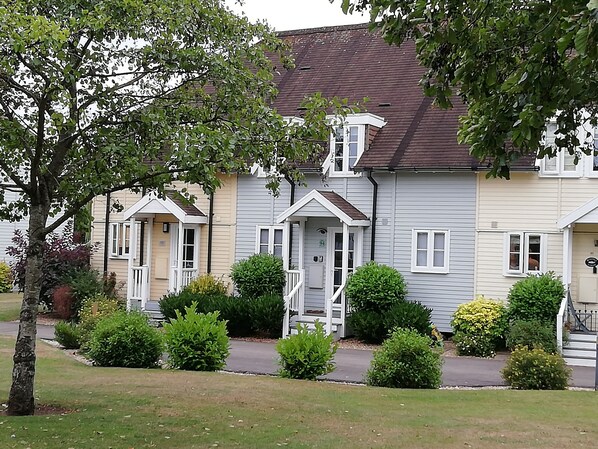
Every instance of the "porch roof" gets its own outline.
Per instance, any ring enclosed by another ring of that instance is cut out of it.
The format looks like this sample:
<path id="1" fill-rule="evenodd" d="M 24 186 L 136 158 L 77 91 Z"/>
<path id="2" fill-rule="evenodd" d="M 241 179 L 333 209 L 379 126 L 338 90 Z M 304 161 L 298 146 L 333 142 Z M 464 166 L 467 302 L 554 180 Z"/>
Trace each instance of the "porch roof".
<path id="1" fill-rule="evenodd" d="M 563 229 L 574 223 L 598 223 L 598 196 L 583 205 L 560 218 L 557 222 L 557 226 L 561 229 Z"/>
<path id="2" fill-rule="evenodd" d="M 153 192 L 146 195 L 124 212 L 124 219 L 128 221 L 131 217 L 152 216 L 156 214 L 170 214 L 176 217 L 178 221 L 187 224 L 206 224 L 208 221 L 207 215 L 195 206 L 185 202 L 174 192 L 167 192 L 165 198 L 160 198 Z"/>
<path id="3" fill-rule="evenodd" d="M 370 226 L 369 218 L 343 197 L 332 191 L 313 190 L 287 209 L 277 217 L 277 222 L 281 223 L 294 217 L 336 217 L 342 222 L 352 226 Z"/>

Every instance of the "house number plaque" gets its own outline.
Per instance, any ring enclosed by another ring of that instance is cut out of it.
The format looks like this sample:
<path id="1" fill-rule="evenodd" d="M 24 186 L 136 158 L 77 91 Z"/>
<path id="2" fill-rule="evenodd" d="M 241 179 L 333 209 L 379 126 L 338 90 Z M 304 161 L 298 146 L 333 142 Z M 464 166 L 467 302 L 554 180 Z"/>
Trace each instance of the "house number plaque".
<path id="1" fill-rule="evenodd" d="M 593 269 L 593 273 L 595 274 L 597 273 L 598 259 L 594 257 L 589 257 L 585 259 L 585 265 Z"/>

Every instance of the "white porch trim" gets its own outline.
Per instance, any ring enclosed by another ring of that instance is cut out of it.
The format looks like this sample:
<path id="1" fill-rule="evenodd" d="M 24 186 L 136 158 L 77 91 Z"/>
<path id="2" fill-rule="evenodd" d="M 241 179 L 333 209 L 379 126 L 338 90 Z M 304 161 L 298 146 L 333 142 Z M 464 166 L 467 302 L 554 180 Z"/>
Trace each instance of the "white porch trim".
<path id="1" fill-rule="evenodd" d="M 562 217 L 557 222 L 558 229 L 563 229 L 574 223 L 598 223 L 598 196 L 583 205 Z"/>
<path id="2" fill-rule="evenodd" d="M 124 213 L 124 219 L 128 220 L 132 217 L 141 215 L 170 214 L 177 218 L 178 221 L 187 224 L 208 224 L 208 216 L 203 216 L 189 215 L 171 199 L 168 197 L 160 198 L 153 192 L 146 195 L 129 208 Z"/>

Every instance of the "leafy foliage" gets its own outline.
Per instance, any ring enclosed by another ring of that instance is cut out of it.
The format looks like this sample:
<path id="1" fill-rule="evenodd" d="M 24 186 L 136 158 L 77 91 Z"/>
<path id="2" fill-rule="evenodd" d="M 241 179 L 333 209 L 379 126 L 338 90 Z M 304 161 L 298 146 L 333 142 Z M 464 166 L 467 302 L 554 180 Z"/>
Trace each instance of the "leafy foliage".
<path id="1" fill-rule="evenodd" d="M 75 323 L 70 323 L 63 321 L 56 323 L 54 328 L 54 332 L 56 341 L 66 349 L 79 349 L 81 345 L 80 340 L 80 331 L 78 327 Z"/>
<path id="2" fill-rule="evenodd" d="M 225 321 L 229 337 L 244 337 L 250 335 L 252 330 L 252 324 L 250 318 L 250 301 L 242 297 L 228 296 L 214 296 L 207 300 L 204 307 L 198 306 L 198 310 L 204 313 L 218 311 L 220 319 Z"/>
<path id="3" fill-rule="evenodd" d="M 110 298 L 102 294 L 91 297 L 84 300 L 80 313 L 80 317 L 78 327 L 80 335 L 79 337 L 82 348 L 86 349 L 92 333 L 99 321 L 124 309 L 124 304 L 119 300 L 114 298 Z"/>
<path id="4" fill-rule="evenodd" d="M 285 310 L 284 300 L 282 296 L 269 294 L 259 297 L 248 302 L 249 310 L 249 314 L 252 330 L 260 335 L 272 338 L 280 337 L 282 333 L 283 321 Z"/>
<path id="5" fill-rule="evenodd" d="M 402 301 L 393 305 L 388 312 L 385 313 L 384 320 L 385 327 L 389 332 L 396 328 L 413 329 L 421 334 L 430 336 L 432 332 L 431 314 L 433 310 L 424 306 L 418 302 Z"/>
<path id="6" fill-rule="evenodd" d="M 529 349 L 541 349 L 550 354 L 557 354 L 557 347 L 556 336 L 554 326 L 538 320 L 527 321 L 521 320 L 517 320 L 511 324 L 507 334 L 506 342 L 507 348 L 513 350 L 519 347 L 525 347 Z"/>
<path id="7" fill-rule="evenodd" d="M 337 350 L 337 344 L 333 343 L 333 335 L 326 335 L 323 324 L 318 321 L 315 324 L 315 330 L 310 331 L 306 325 L 297 325 L 297 334 L 291 335 L 287 338 L 279 340 L 276 346 L 277 351 L 279 355 L 279 362 L 280 368 L 279 373 L 281 377 L 297 379 L 315 380 L 319 376 L 327 374 L 334 370 L 334 356 Z"/>
<path id="8" fill-rule="evenodd" d="M 354 311 L 347 318 L 347 322 L 350 328 L 358 339 L 366 343 L 377 344 L 381 343 L 388 335 L 388 331 L 385 325 L 385 319 L 383 314 L 375 311 L 367 310 L 360 311 Z"/>
<path id="9" fill-rule="evenodd" d="M 186 308 L 184 315 L 177 310 L 177 317 L 164 325 L 165 333 L 164 337 L 169 357 L 169 364 L 174 368 L 199 371 L 215 371 L 224 367 L 225 361 L 229 354 L 229 343 L 225 322 L 218 320 L 218 312 L 203 314 L 196 313 L 196 303 Z"/>
<path id="10" fill-rule="evenodd" d="M 522 2 L 514 0 L 472 0 L 465 2 L 458 0 L 343 0 L 343 10 L 350 11 L 371 8 L 371 28 L 379 28 L 388 43 L 399 46 L 408 39 L 414 39 L 419 62 L 428 69 L 421 80 L 424 91 L 444 107 L 451 105 L 454 90 L 467 106 L 467 115 L 462 118 L 458 141 L 469 145 L 471 154 L 483 161 L 487 156 L 492 164 L 491 174 L 509 177 L 509 165 L 523 155 L 554 154 L 558 149 L 543 145 L 542 136 L 546 121 L 556 115 L 558 129 L 557 144 L 573 154 L 579 144 L 588 154 L 592 147 L 591 128 L 586 128 L 580 137 L 575 131 L 585 123 L 584 110 L 592 117 L 591 122 L 596 125 L 598 106 L 594 94 L 598 87 L 598 2 L 594 0 L 557 0 L 549 2 Z"/>
<path id="11" fill-rule="evenodd" d="M 66 320 L 70 320 L 73 315 L 73 296 L 71 287 L 67 285 L 60 285 L 54 289 L 52 296 L 52 300 L 53 308 L 54 312 L 62 319 Z"/>
<path id="12" fill-rule="evenodd" d="M 177 315 L 176 312 L 178 311 L 182 312 L 194 302 L 195 302 L 201 305 L 205 300 L 205 298 L 198 294 L 193 292 L 189 289 L 183 289 L 182 291 L 169 293 L 162 297 L 159 302 L 159 308 L 165 320 L 175 319 Z"/>
<path id="13" fill-rule="evenodd" d="M 184 289 L 187 290 L 194 294 L 207 295 L 226 295 L 228 289 L 226 284 L 220 279 L 216 279 L 213 275 L 208 273 L 200 276 L 191 281 Z"/>
<path id="14" fill-rule="evenodd" d="M 274 255 L 268 254 L 254 254 L 248 258 L 236 262 L 231 268 L 231 278 L 235 285 L 241 296 L 248 299 L 252 299 L 269 294 L 275 294 L 282 295 L 286 280 L 282 260 Z"/>
<path id="15" fill-rule="evenodd" d="M 535 390 L 563 390 L 567 388 L 569 379 L 571 375 L 571 369 L 567 367 L 563 358 L 560 354 L 550 354 L 541 349 L 529 349 L 521 347 L 514 350 L 511 355 L 501 373 L 506 383 L 516 389 Z"/>
<path id="16" fill-rule="evenodd" d="M 368 385 L 395 388 L 437 388 L 441 385 L 442 361 L 439 351 L 432 348 L 433 342 L 430 337 L 422 335 L 414 329 L 399 329 L 394 331 L 388 339 L 384 341 L 381 348 L 375 351 L 371 365 L 366 375 L 366 381 Z"/>
<path id="17" fill-rule="evenodd" d="M 96 365 L 103 366 L 138 368 L 148 368 L 157 366 L 163 347 L 162 335 L 154 328 L 149 325 L 147 317 L 143 313 L 120 311 L 102 318 L 96 325 L 90 336 L 88 355 Z"/>
<path id="18" fill-rule="evenodd" d="M 104 293 L 104 282 L 99 272 L 88 268 L 78 268 L 67 273 L 64 278 L 64 282 L 70 287 L 72 296 L 72 314 L 77 320 L 83 303 L 86 298 L 94 297 L 100 294 Z"/>
<path id="19" fill-rule="evenodd" d="M 460 355 L 469 355 L 481 357 L 491 357 L 495 355 L 495 351 L 503 344 L 507 326 L 507 312 L 505 307 L 501 302 L 479 297 L 467 303 L 460 304 L 455 311 L 451 322 L 454 332 L 453 340 Z"/>
<path id="20" fill-rule="evenodd" d="M 44 255 L 42 267 L 42 278 L 40 284 L 40 301 L 48 306 L 52 306 L 52 295 L 53 289 L 62 284 L 66 277 L 71 271 L 89 269 L 89 260 L 94 247 L 88 244 L 73 243 L 71 226 L 66 226 L 62 234 L 51 233 L 47 238 L 44 244 Z M 12 270 L 16 285 L 20 291 L 24 291 L 25 285 L 25 274 L 28 245 L 28 238 L 18 229 L 12 239 L 12 245 L 7 248 L 7 254 L 13 257 Z"/>
<path id="21" fill-rule="evenodd" d="M 367 310 L 377 312 L 383 312 L 388 310 L 395 304 L 403 300 L 407 293 L 406 284 L 401 274 L 394 268 L 371 261 L 359 267 L 358 267 L 348 280 L 345 293 L 354 310 L 359 311 Z"/>
<path id="22" fill-rule="evenodd" d="M 13 278 L 10 266 L 4 262 L 0 262 L 0 293 L 6 293 L 12 291 L 13 285 Z"/>
<path id="23" fill-rule="evenodd" d="M 532 275 L 515 283 L 511 288 L 508 295 L 509 309 L 509 316 L 511 320 L 537 320 L 554 325 L 559 308 L 565 294 L 565 289 L 563 283 L 554 273 L 550 272 L 538 276 Z"/>

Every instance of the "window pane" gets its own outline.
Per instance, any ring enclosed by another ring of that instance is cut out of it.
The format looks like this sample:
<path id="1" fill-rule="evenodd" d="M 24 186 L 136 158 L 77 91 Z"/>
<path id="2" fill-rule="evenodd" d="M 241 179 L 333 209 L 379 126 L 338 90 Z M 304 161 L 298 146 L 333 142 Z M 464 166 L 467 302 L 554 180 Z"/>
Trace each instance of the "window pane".
<path id="1" fill-rule="evenodd" d="M 190 245 L 194 244 L 195 234 L 195 230 L 193 229 L 184 229 L 184 243 L 188 245 Z"/>
<path id="2" fill-rule="evenodd" d="M 357 155 L 357 143 L 351 143 L 348 145 L 349 149 L 349 156 L 353 156 L 356 157 Z"/>
<path id="3" fill-rule="evenodd" d="M 434 249 L 439 250 L 444 250 L 445 246 L 445 234 L 443 233 L 435 233 L 434 236 Z"/>
<path id="4" fill-rule="evenodd" d="M 563 170 L 567 172 L 576 171 L 577 167 L 575 163 L 575 154 L 570 154 L 567 150 L 563 150 L 562 154 L 563 160 Z"/>
<path id="5" fill-rule="evenodd" d="M 273 252 L 274 256 L 278 257 L 282 257 L 282 245 L 275 245 L 273 249 Z"/>
<path id="6" fill-rule="evenodd" d="M 118 248 L 119 244 L 118 237 L 118 229 L 119 225 L 117 224 L 113 224 L 111 225 L 112 233 L 112 238 L 111 253 L 114 254 L 118 254 Z"/>
<path id="7" fill-rule="evenodd" d="M 557 158 L 551 158 L 545 157 L 544 162 L 544 167 L 545 171 L 553 172 L 557 170 Z"/>
<path id="8" fill-rule="evenodd" d="M 344 129 L 341 125 L 341 127 L 337 127 L 335 130 L 335 141 L 338 142 L 343 142 L 344 138 Z"/>
<path id="9" fill-rule="evenodd" d="M 344 171 L 343 170 L 343 159 L 341 158 L 339 159 L 335 159 L 335 163 L 334 167 L 335 171 L 340 172 Z"/>
<path id="10" fill-rule="evenodd" d="M 343 149 L 344 149 L 342 141 L 341 143 L 336 142 L 338 143 L 335 144 L 335 157 L 341 157 L 342 159 L 343 153 Z"/>
<path id="11" fill-rule="evenodd" d="M 521 235 L 510 235 L 509 242 L 509 269 L 518 271 L 522 268 L 520 266 L 521 252 L 520 254 L 521 248 Z"/>
<path id="12" fill-rule="evenodd" d="M 261 229 L 260 232 L 260 245 L 266 245 L 266 248 L 269 242 L 269 230 L 267 229 Z"/>
<path id="13" fill-rule="evenodd" d="M 267 254 L 268 252 L 268 246 L 267 244 L 265 245 L 260 245 L 259 248 L 259 253 L 263 254 Z"/>
<path id="14" fill-rule="evenodd" d="M 283 232 L 281 229 L 275 229 L 274 232 L 274 244 L 276 245 L 280 245 L 282 244 Z"/>
<path id="15" fill-rule="evenodd" d="M 122 254 L 126 255 L 130 253 L 130 244 L 131 232 L 131 228 L 129 224 L 123 224 L 123 249 Z"/>
<path id="16" fill-rule="evenodd" d="M 349 127 L 349 141 L 354 142 L 356 142 L 358 138 L 358 127 L 356 126 L 353 126 Z"/>
<path id="17" fill-rule="evenodd" d="M 342 251 L 343 236 L 342 233 L 335 233 L 335 247 L 334 245 L 335 250 L 340 250 Z"/>
<path id="18" fill-rule="evenodd" d="M 598 135 L 595 138 L 594 144 L 595 148 L 593 151 L 593 171 L 598 171 Z M 596 132 L 598 133 L 598 131 L 594 131 Z"/>
<path id="19" fill-rule="evenodd" d="M 541 253 L 541 237 L 538 235 L 529 235 L 528 238 L 528 256 L 527 267 L 528 271 L 540 271 Z"/>
<path id="20" fill-rule="evenodd" d="M 445 265 L 444 260 L 445 254 L 444 250 L 435 250 L 434 253 L 433 267 L 444 267 Z"/>
<path id="21" fill-rule="evenodd" d="M 426 233 L 417 233 L 417 249 L 427 249 L 428 245 L 428 234 Z"/>
<path id="22" fill-rule="evenodd" d="M 417 250 L 416 265 L 422 267 L 428 266 L 427 265 L 427 250 Z"/>

